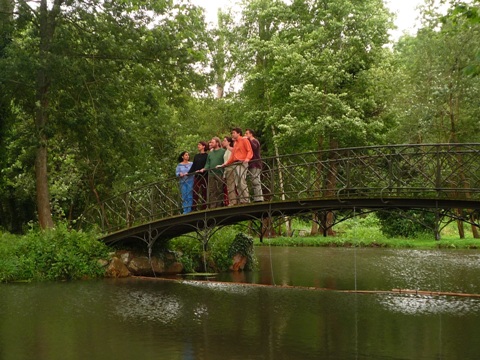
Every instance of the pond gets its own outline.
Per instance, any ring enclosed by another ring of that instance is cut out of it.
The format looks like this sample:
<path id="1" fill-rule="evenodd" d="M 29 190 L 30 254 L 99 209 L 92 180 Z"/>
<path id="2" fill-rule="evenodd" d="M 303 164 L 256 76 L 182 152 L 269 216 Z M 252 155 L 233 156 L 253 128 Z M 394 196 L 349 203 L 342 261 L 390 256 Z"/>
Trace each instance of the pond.
<path id="1" fill-rule="evenodd" d="M 0 360 L 36 359 L 221 359 L 458 359 L 477 359 L 480 348 L 480 296 L 480 254 L 475 251 L 466 251 L 259 247 L 256 251 L 259 263 L 257 271 L 235 274 L 224 274 L 208 281 L 145 279 L 136 278 L 56 283 L 14 284 L 0 284 Z M 419 294 L 390 292 L 393 289 L 420 290 Z M 463 293 L 458 296 L 435 295 L 427 292 Z M 373 291 L 358 293 L 350 290 Z"/>

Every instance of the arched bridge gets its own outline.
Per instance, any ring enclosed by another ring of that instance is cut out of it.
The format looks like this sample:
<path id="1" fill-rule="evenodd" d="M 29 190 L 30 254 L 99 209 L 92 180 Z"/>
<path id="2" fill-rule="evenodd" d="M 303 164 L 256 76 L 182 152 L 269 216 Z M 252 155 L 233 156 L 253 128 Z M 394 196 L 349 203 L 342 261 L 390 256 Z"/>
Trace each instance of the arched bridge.
<path id="1" fill-rule="evenodd" d="M 319 225 L 325 231 L 341 219 L 364 212 L 393 209 L 425 209 L 435 212 L 438 222 L 435 234 L 439 234 L 439 224 L 444 215 L 477 225 L 476 215 L 480 207 L 480 143 L 466 143 L 462 144 L 424 144 L 394 145 L 333 149 L 321 151 L 277 156 L 262 159 L 262 181 L 264 202 L 210 209 L 208 195 L 205 200 L 207 209 L 198 209 L 182 216 L 182 202 L 177 178 L 172 177 L 134 189 L 99 203 L 85 214 L 84 220 L 99 227 L 104 233 L 102 240 L 108 244 L 129 240 L 141 240 L 150 246 L 158 239 L 167 239 L 191 232 L 202 233 L 207 239 L 212 229 L 248 220 L 256 220 L 263 224 L 274 218 L 284 219 L 290 216 L 314 213 Z"/>

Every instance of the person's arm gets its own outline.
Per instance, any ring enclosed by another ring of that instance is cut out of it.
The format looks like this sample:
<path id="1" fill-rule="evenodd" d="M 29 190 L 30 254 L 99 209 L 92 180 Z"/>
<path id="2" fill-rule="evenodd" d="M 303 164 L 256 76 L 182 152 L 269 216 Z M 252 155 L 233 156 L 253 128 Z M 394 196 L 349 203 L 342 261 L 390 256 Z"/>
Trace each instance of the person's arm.
<path id="1" fill-rule="evenodd" d="M 196 154 L 193 160 L 192 166 L 190 168 L 188 172 L 188 174 L 194 173 L 196 170 L 197 165 L 198 167 L 198 158 Z"/>
<path id="2" fill-rule="evenodd" d="M 244 144 L 246 152 L 245 162 L 247 162 L 251 160 L 253 156 L 253 152 L 251 144 L 249 140 L 247 139 L 245 139 Z"/>
<path id="3" fill-rule="evenodd" d="M 204 172 L 206 170 L 210 169 L 211 167 L 211 154 L 209 153 L 207 157 L 207 158 L 204 168 L 199 170 L 199 171 Z"/>
<path id="4" fill-rule="evenodd" d="M 253 140 L 248 142 L 250 143 L 253 153 L 254 152 L 259 148 L 260 144 L 258 140 L 254 139 Z"/>
<path id="5" fill-rule="evenodd" d="M 181 171 L 181 164 L 179 163 L 176 168 L 176 171 L 175 172 L 177 177 L 179 177 L 183 176 L 183 173 Z"/>
<path id="6" fill-rule="evenodd" d="M 235 153 L 233 148 L 232 148 L 230 157 L 229 158 L 222 166 L 223 167 L 231 164 L 235 161 L 235 157 L 234 155 Z"/>

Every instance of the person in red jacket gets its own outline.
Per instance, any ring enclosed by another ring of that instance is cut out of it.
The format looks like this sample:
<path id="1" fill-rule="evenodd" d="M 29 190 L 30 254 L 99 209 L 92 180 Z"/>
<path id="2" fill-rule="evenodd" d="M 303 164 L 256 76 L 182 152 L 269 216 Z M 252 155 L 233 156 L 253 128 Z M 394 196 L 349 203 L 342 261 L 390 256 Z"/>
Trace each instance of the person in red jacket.
<path id="1" fill-rule="evenodd" d="M 253 153 L 250 141 L 242 136 L 242 129 L 237 127 L 232 129 L 231 133 L 234 144 L 233 150 L 231 156 L 222 166 L 227 166 L 233 164 L 235 175 L 235 183 L 238 195 L 238 202 L 241 204 L 250 202 L 248 189 L 246 179 L 248 168 L 248 162 L 253 158 Z"/>

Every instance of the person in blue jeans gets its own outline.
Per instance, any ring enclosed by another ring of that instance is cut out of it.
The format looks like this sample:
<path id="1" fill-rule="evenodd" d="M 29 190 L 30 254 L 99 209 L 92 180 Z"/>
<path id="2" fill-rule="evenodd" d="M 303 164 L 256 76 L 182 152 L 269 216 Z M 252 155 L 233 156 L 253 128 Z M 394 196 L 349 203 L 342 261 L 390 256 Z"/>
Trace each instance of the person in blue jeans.
<path id="1" fill-rule="evenodd" d="M 188 173 L 193 164 L 189 160 L 189 152 L 183 151 L 180 155 L 178 159 L 179 162 L 176 168 L 176 176 L 179 177 L 179 182 L 182 200 L 183 214 L 188 214 L 192 209 L 193 197 L 193 193 L 194 175 Z"/>

